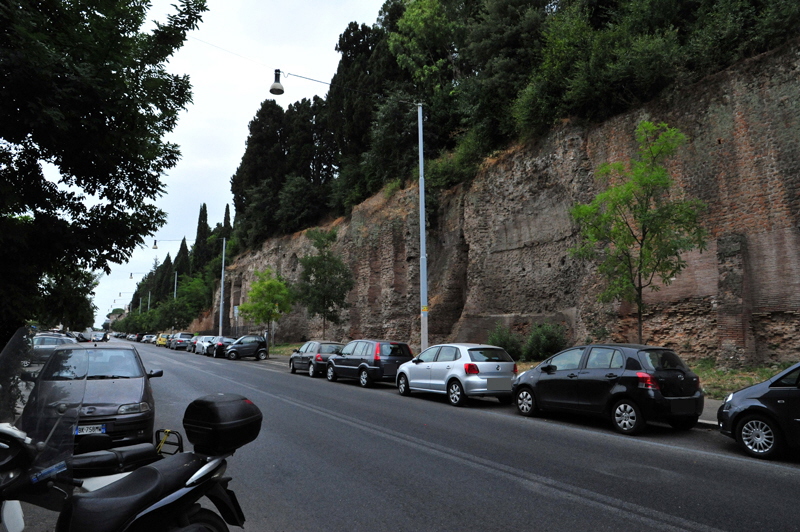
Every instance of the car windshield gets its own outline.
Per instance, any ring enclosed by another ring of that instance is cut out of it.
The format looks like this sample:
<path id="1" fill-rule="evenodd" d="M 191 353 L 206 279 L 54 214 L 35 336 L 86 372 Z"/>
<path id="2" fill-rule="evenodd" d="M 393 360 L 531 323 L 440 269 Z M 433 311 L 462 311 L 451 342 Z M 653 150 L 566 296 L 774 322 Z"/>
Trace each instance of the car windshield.
<path id="1" fill-rule="evenodd" d="M 141 366 L 134 351 L 121 349 L 73 349 L 56 351 L 42 370 L 41 380 L 71 380 L 85 378 L 92 379 L 137 378 L 144 376 Z"/>
<path id="2" fill-rule="evenodd" d="M 492 347 L 494 348 L 472 348 L 468 350 L 470 358 L 473 362 L 513 362 L 513 360 L 507 352 L 501 348 Z"/>
<path id="3" fill-rule="evenodd" d="M 639 359 L 645 369 L 650 370 L 667 370 L 674 369 L 689 370 L 677 354 L 670 350 L 658 349 L 656 350 L 643 350 L 639 352 Z"/>

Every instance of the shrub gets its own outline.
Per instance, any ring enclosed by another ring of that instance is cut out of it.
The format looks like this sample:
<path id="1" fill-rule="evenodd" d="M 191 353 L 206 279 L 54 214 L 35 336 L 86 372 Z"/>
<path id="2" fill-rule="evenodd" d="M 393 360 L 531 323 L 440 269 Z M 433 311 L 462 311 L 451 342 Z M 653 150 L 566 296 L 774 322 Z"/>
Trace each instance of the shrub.
<path id="1" fill-rule="evenodd" d="M 526 361 L 540 361 L 558 352 L 567 346 L 566 331 L 562 325 L 555 325 L 546 323 L 534 326 L 526 341 L 522 350 L 522 359 Z"/>
<path id="2" fill-rule="evenodd" d="M 516 361 L 520 360 L 522 353 L 522 340 L 520 336 L 516 334 L 507 327 L 503 326 L 500 322 L 497 322 L 494 330 L 489 335 L 487 342 L 488 344 L 501 347 Z"/>

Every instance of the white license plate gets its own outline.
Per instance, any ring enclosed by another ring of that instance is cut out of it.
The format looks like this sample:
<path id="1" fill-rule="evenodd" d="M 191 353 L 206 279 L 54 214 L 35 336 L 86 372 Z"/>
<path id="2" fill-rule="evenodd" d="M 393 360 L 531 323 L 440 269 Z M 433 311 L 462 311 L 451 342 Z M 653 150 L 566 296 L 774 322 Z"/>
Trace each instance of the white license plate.
<path id="1" fill-rule="evenodd" d="M 99 434 L 106 434 L 106 424 L 101 425 L 90 425 L 78 426 L 77 425 L 75 435 Z"/>
<path id="2" fill-rule="evenodd" d="M 509 391 L 512 389 L 512 385 L 511 378 L 487 378 L 487 390 L 502 391 Z"/>

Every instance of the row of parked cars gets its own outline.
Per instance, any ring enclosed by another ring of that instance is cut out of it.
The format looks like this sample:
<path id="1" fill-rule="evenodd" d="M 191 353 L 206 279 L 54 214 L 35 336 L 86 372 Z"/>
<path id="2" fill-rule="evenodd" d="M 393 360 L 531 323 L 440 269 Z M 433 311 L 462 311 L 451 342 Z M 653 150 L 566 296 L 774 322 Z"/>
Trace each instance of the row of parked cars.
<path id="1" fill-rule="evenodd" d="M 269 351 L 265 337 L 258 335 L 244 335 L 237 338 L 222 336 L 198 335 L 188 332 L 180 332 L 171 334 L 163 333 L 153 337 L 154 345 L 174 350 L 183 350 L 216 358 L 220 357 L 235 360 L 241 358 L 252 357 L 258 360 L 265 360 L 268 356 Z"/>
<path id="2" fill-rule="evenodd" d="M 382 340 L 355 340 L 346 344 L 320 341 L 308 341 L 289 357 L 290 373 L 305 372 L 312 377 L 324 375 L 332 382 L 342 378 L 354 379 L 364 388 L 379 380 L 393 382 L 402 396 L 416 392 L 444 394 L 453 406 L 462 406 L 471 397 L 495 397 L 503 404 L 514 404 L 520 415 L 529 416 L 547 412 L 570 412 L 607 418 L 616 432 L 631 435 L 640 433 L 650 421 L 666 422 L 677 430 L 689 430 L 695 426 L 704 408 L 704 394 L 698 377 L 673 350 L 660 347 L 630 344 L 594 344 L 572 347 L 556 354 L 520 375 L 512 357 L 500 347 L 477 344 L 444 344 L 433 346 L 414 357 L 407 343 Z M 732 438 L 752 457 L 775 458 L 789 448 L 800 448 L 800 367 L 798 363 L 764 382 L 729 395 L 718 410 L 717 417 L 721 433 Z"/>

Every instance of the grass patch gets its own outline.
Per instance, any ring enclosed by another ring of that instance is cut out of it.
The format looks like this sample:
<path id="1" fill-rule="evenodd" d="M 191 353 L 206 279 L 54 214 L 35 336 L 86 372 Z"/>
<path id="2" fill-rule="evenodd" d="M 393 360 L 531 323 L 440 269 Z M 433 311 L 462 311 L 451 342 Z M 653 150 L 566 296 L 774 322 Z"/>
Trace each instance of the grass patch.
<path id="1" fill-rule="evenodd" d="M 281 356 L 290 356 L 294 349 L 299 349 L 305 343 L 287 343 L 285 344 L 277 344 L 270 347 L 270 355 Z"/>
<path id="2" fill-rule="evenodd" d="M 757 383 L 765 381 L 794 364 L 789 362 L 762 367 L 736 368 L 736 369 L 717 367 L 713 359 L 703 359 L 694 364 L 690 364 L 691 369 L 700 377 L 700 382 L 708 398 L 722 400 L 730 393 Z"/>

